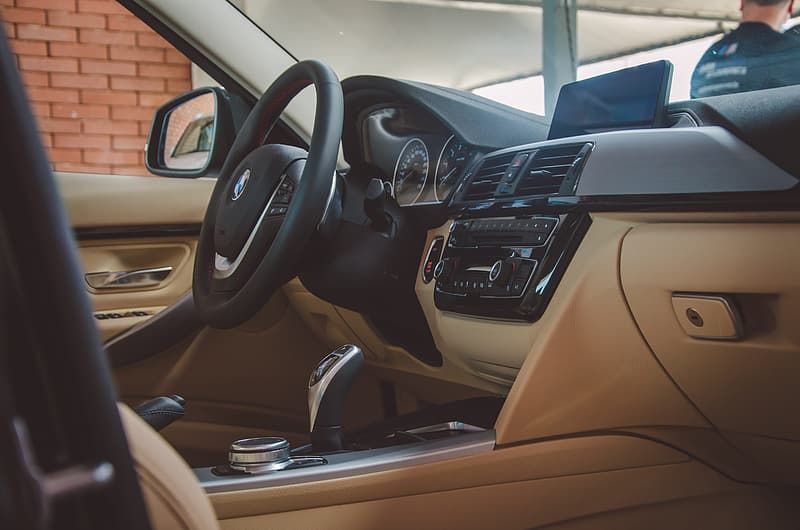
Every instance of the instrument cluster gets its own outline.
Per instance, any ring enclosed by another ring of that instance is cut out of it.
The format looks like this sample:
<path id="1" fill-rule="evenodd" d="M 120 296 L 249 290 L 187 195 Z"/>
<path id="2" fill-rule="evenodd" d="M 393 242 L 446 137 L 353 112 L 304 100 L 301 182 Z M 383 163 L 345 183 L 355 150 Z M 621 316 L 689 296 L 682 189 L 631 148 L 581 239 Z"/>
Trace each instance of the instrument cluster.
<path id="1" fill-rule="evenodd" d="M 371 111 L 362 121 L 362 137 L 364 141 L 365 159 L 382 171 L 384 180 L 391 184 L 392 193 L 400 206 L 412 206 L 444 203 L 448 200 L 469 167 L 482 154 L 479 149 L 464 142 L 437 121 L 422 112 L 403 107 L 386 107 Z"/>

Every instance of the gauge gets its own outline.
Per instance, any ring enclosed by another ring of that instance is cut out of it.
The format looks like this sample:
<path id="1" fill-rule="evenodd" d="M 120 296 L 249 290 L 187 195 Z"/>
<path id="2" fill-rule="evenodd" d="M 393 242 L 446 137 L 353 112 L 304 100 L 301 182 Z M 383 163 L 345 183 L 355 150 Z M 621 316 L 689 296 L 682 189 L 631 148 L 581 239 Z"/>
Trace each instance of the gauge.
<path id="1" fill-rule="evenodd" d="M 421 195 L 425 187 L 429 170 L 429 156 L 427 148 L 424 142 L 418 138 L 413 138 L 405 144 L 397 160 L 393 183 L 393 187 L 395 198 L 401 207 L 415 203 Z"/>
<path id="2" fill-rule="evenodd" d="M 445 144 L 440 155 L 436 169 L 434 191 L 436 201 L 441 202 L 446 200 L 464 170 L 470 159 L 472 154 L 468 146 L 458 140 L 455 136 L 451 136 Z"/>

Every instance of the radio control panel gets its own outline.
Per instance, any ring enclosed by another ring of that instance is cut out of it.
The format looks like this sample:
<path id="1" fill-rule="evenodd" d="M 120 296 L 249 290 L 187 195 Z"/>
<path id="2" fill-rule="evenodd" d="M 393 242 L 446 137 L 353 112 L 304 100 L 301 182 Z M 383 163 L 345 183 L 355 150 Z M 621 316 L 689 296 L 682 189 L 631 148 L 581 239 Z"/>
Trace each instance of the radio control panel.
<path id="1" fill-rule="evenodd" d="M 543 290 L 549 283 L 548 271 L 553 265 L 550 250 L 559 235 L 564 221 L 574 225 L 577 219 L 566 216 L 535 216 L 520 218 L 465 219 L 453 222 L 446 240 L 437 240 L 431 245 L 423 274 L 427 279 L 432 265 L 435 284 L 434 298 L 437 308 L 445 311 L 503 319 L 532 321 L 538 318 L 537 309 L 543 299 Z M 441 256 L 437 264 L 433 267 L 430 256 Z M 564 232 L 568 239 L 572 231 L 568 228 Z"/>

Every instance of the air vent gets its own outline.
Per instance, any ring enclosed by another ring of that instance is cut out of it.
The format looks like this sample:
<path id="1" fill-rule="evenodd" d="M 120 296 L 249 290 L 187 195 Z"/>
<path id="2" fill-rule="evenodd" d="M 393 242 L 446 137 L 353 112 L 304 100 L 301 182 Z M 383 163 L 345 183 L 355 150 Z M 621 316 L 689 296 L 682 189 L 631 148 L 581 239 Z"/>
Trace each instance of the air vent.
<path id="1" fill-rule="evenodd" d="M 570 145 L 544 148 L 537 151 L 532 160 L 524 170 L 517 184 L 514 195 L 523 196 L 557 194 L 564 179 L 577 160 L 578 156 L 587 144 L 572 144 Z"/>
<path id="2" fill-rule="evenodd" d="M 507 154 L 493 157 L 489 157 L 484 160 L 480 168 L 472 179 L 463 196 L 462 200 L 467 201 L 483 200 L 493 198 L 497 187 L 517 153 L 512 152 Z"/>

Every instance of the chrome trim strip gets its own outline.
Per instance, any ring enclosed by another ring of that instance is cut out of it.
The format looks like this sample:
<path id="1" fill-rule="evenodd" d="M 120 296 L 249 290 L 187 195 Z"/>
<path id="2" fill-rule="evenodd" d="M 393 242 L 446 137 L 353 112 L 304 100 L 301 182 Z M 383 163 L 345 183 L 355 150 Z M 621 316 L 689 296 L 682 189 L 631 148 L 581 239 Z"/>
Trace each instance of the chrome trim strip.
<path id="1" fill-rule="evenodd" d="M 297 469 L 290 469 L 263 475 L 235 476 L 222 477 L 213 474 L 210 468 L 202 468 L 193 470 L 202 486 L 208 494 L 276 487 L 357 476 L 460 458 L 491 452 L 495 446 L 495 431 L 489 430 L 481 432 L 465 434 L 440 440 L 417 443 L 385 449 L 330 455 L 325 457 L 330 463 L 313 467 Z"/>
<path id="2" fill-rule="evenodd" d="M 85 279 L 86 283 L 95 290 L 142 288 L 156 286 L 162 283 L 170 274 L 174 270 L 170 265 L 165 267 L 151 268 L 127 271 L 117 271 L 113 272 L 107 271 L 101 272 L 85 273 Z"/>
<path id="3" fill-rule="evenodd" d="M 324 224 L 329 213 L 330 207 L 332 203 L 333 199 L 335 195 L 337 176 L 336 170 L 335 172 L 334 170 L 331 186 L 323 213 L 317 226 L 317 230 Z"/>
<path id="4" fill-rule="evenodd" d="M 232 262 L 227 258 L 215 252 L 213 279 L 225 279 L 231 277 L 236 271 L 245 257 L 248 250 L 252 244 L 264 220 L 268 217 L 267 213 L 272 205 L 272 203 L 282 184 L 288 176 L 284 174 L 280 179 L 244 245 L 238 255 Z"/>

